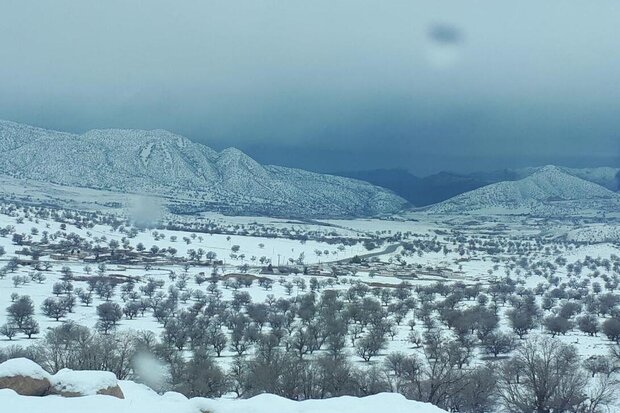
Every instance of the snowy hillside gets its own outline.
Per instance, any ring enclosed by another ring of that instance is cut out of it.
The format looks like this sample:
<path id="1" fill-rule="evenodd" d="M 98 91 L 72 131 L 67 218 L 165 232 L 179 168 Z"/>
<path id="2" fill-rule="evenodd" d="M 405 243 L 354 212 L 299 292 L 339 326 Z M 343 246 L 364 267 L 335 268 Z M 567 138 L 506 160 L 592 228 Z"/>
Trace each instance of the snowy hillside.
<path id="1" fill-rule="evenodd" d="M 558 169 L 570 175 L 595 183 L 613 191 L 617 191 L 619 189 L 619 182 L 617 176 L 620 172 L 620 168 L 613 167 L 574 168 L 562 166 L 557 166 Z M 525 178 L 545 168 L 545 166 L 539 166 L 535 167 L 527 167 L 510 170 L 501 171 L 503 172 L 508 171 L 516 180 Z M 489 179 L 493 179 L 492 173 L 486 175 Z M 496 183 L 501 181 L 504 179 L 496 179 Z"/>
<path id="2" fill-rule="evenodd" d="M 620 207 L 620 195 L 595 183 L 577 177 L 567 173 L 557 166 L 546 166 L 526 177 L 517 181 L 508 181 L 492 184 L 460 195 L 429 208 L 430 213 L 451 213 L 481 211 L 492 212 L 500 212 L 504 210 L 519 212 L 551 213 L 555 210 L 559 211 L 591 209 L 601 211 L 617 211 Z"/>
<path id="3" fill-rule="evenodd" d="M 604 167 L 598 167 L 596 168 L 561 168 L 566 172 L 582 179 L 596 183 L 608 189 L 615 191 L 620 191 L 620 168 Z"/>
<path id="4" fill-rule="evenodd" d="M 561 166 L 557 166 L 558 169 L 570 175 L 595 183 L 613 191 L 620 191 L 620 168 L 616 167 L 603 167 L 577 168 Z M 519 180 L 528 177 L 546 167 L 544 166 L 533 166 L 514 169 L 505 169 L 487 172 L 476 172 L 469 175 L 479 179 L 488 181 L 488 183 L 495 183 L 507 180 Z"/>
<path id="5" fill-rule="evenodd" d="M 603 167 L 581 168 L 573 168 L 561 166 L 557 166 L 558 169 L 568 174 L 597 184 L 613 191 L 617 191 L 620 190 L 620 182 L 618 177 L 620 173 L 620 168 L 614 167 Z M 513 170 L 512 172 L 517 179 L 522 179 L 531 175 L 546 167 L 527 167 Z"/>
<path id="6" fill-rule="evenodd" d="M 253 214 L 309 216 L 366 216 L 397 211 L 407 204 L 404 200 L 388 191 L 361 181 L 280 167 L 261 165 L 237 149 L 229 148 L 219 153 L 203 145 L 194 143 L 184 137 L 161 130 L 93 130 L 81 135 L 56 132 L 0 120 L 0 173 L 15 178 L 49 182 L 71 187 L 83 187 L 114 191 L 152 194 L 184 201 L 176 204 L 177 212 L 194 212 L 202 210 L 213 210 L 241 214 Z"/>
<path id="7" fill-rule="evenodd" d="M 597 224 L 592 224 L 588 226 L 573 228 L 566 232 L 566 238 L 571 241 L 594 243 L 614 242 L 616 243 L 620 242 L 620 229 L 618 226 L 610 225 L 606 223 L 601 223 Z"/>

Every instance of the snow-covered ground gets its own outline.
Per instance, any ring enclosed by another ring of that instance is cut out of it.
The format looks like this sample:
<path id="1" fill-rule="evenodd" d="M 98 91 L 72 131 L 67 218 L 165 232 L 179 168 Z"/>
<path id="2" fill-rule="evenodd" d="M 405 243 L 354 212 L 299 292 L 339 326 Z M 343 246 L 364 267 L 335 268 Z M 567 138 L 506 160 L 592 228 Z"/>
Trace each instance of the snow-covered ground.
<path id="1" fill-rule="evenodd" d="M 228 217 L 216 214 L 203 214 L 197 221 L 207 220 L 222 233 L 158 229 L 132 231 L 130 227 L 113 227 L 109 224 L 77 225 L 66 219 L 43 218 L 31 211 L 13 208 L 0 213 L 0 228 L 12 228 L 11 232 L 0 239 L 5 254 L 0 257 L 0 265 L 6 264 L 31 242 L 37 243 L 45 232 L 53 245 L 76 234 L 91 245 L 108 247 L 115 241 L 118 249 L 137 249 L 140 244 L 148 251 L 155 245 L 159 251 L 174 247 L 176 259 L 186 257 L 193 251 L 213 252 L 222 263 L 216 269 L 223 300 L 231 300 L 236 290 L 226 285 L 225 275 L 239 273 L 245 263 L 248 275 L 272 279 L 274 285 L 268 291 L 256 282 L 239 290 L 248 293 L 254 303 L 262 303 L 271 296 L 289 298 L 305 294 L 311 281 L 317 278 L 323 287 L 345 292 L 358 281 L 377 288 L 395 286 L 403 281 L 395 275 L 417 274 L 407 281 L 414 287 L 430 286 L 438 282 L 449 283 L 459 282 L 486 288 L 495 280 L 508 275 L 529 289 L 541 284 L 548 285 L 549 275 L 558 276 L 564 283 L 573 278 L 581 281 L 605 275 L 617 275 L 614 269 L 588 266 L 579 274 L 569 273 L 567 265 L 557 265 L 556 261 L 561 258 L 568 264 L 581 263 L 589 257 L 607 261 L 620 255 L 620 246 L 605 239 L 576 242 L 568 234 L 602 228 L 600 223 L 580 222 L 574 225 L 566 222 L 520 217 L 439 217 L 422 213 L 410 214 L 405 218 L 361 220 L 337 220 L 306 222 L 259 217 Z M 49 328 L 57 326 L 64 320 L 72 320 L 92 328 L 97 321 L 96 308 L 104 300 L 94 295 L 93 303 L 87 306 L 78 301 L 73 311 L 58 321 L 44 315 L 40 306 L 45 299 L 52 296 L 52 286 L 63 279 L 63 268 L 68 268 L 76 279 L 72 282 L 74 288 L 87 289 L 87 278 L 97 273 L 97 265 L 76 253 L 60 258 L 56 255 L 42 255 L 38 260 L 53 264 L 51 269 L 41 271 L 47 279 L 15 284 L 14 277 L 26 279 L 36 271 L 30 266 L 20 266 L 0 279 L 0 325 L 8 320 L 7 308 L 17 294 L 31 296 L 41 333 L 30 339 L 19 333 L 11 340 L 0 337 L 0 346 L 32 344 Z M 193 263 L 186 268 L 168 254 L 165 259 L 157 257 L 147 270 L 143 264 L 107 264 L 106 273 L 131 277 L 136 280 L 136 290 L 150 279 L 163 280 L 165 292 L 178 282 L 169 276 L 187 274 L 187 291 L 206 291 L 207 283 L 197 284 L 196 276 L 203 272 L 209 277 L 213 269 L 203 256 L 201 263 Z M 609 342 L 603 335 L 589 336 L 574 328 L 559 339 L 578 345 L 584 356 L 608 353 Z M 408 339 L 411 329 L 406 322 L 415 318 L 415 312 L 409 312 L 379 356 L 379 361 L 391 351 L 420 352 Z M 321 263 L 324 274 L 304 275 L 297 266 L 298 273 L 288 275 L 259 273 L 269 264 L 298 264 L 309 266 Z M 124 317 L 119 324 L 119 329 L 152 330 L 158 335 L 164 330 L 151 313 L 131 319 Z M 337 278 L 327 277 L 339 261 L 347 267 L 349 258 L 371 254 L 369 266 L 352 267 L 352 272 Z M 511 331 L 504 316 L 509 307 L 508 303 L 499 309 L 501 331 Z M 226 366 L 232 360 L 234 352 L 227 348 L 218 360 Z M 27 241 L 23 246 L 15 244 L 12 234 L 23 234 Z M 258 229 L 276 234 L 272 236 L 247 235 Z M 112 301 L 124 304 L 118 287 Z M 372 239 L 377 245 L 369 250 L 362 240 Z M 412 329 L 423 334 L 423 324 L 418 322 Z M 347 350 L 354 360 L 360 361 L 350 346 Z M 331 237 L 339 239 L 337 243 L 321 242 Z M 194 302 L 190 300 L 179 305 L 186 309 Z M 476 304 L 472 301 L 461 304 L 463 308 Z M 298 238 L 303 234 L 313 234 L 306 240 Z M 84 269 L 91 266 L 89 275 Z"/>
<path id="2" fill-rule="evenodd" d="M 273 395 L 265 394 L 242 400 L 193 398 L 189 399 L 178 393 L 170 392 L 160 396 L 143 385 L 123 380 L 120 385 L 126 397 L 123 401 L 110 396 L 97 395 L 74 398 L 66 398 L 58 396 L 34 397 L 20 396 L 10 390 L 0 390 L 0 403 L 3 411 L 12 412 L 45 413 L 76 413 L 80 412 L 97 413 L 152 413 L 156 412 L 167 413 L 313 413 L 375 413 L 388 406 L 391 413 L 445 413 L 445 411 L 430 404 L 407 400 L 404 396 L 394 393 L 384 393 L 360 398 L 345 396 L 320 400 L 293 401 Z"/>
<path id="3" fill-rule="evenodd" d="M 295 401 L 269 394 L 263 394 L 246 400 L 194 398 L 189 399 L 180 393 L 168 392 L 160 395 L 144 385 L 127 380 L 118 381 L 113 373 L 97 371 L 73 371 L 65 368 L 52 376 L 35 363 L 25 358 L 16 358 L 0 364 L 0 379 L 17 377 L 22 379 L 48 380 L 52 388 L 77 395 L 77 397 L 66 397 L 58 395 L 36 396 L 18 395 L 11 386 L 0 389 L 0 404 L 2 411 L 21 412 L 70 413 L 74 412 L 105 413 L 115 412 L 148 413 L 156 412 L 169 413 L 289 413 L 374 413 L 383 406 L 389 405 L 393 413 L 440 413 L 444 411 L 430 404 L 407 400 L 404 396 L 394 393 L 382 393 L 361 398 L 346 396 L 320 400 Z M 119 386 L 123 397 L 97 394 L 97 390 L 113 388 Z"/>

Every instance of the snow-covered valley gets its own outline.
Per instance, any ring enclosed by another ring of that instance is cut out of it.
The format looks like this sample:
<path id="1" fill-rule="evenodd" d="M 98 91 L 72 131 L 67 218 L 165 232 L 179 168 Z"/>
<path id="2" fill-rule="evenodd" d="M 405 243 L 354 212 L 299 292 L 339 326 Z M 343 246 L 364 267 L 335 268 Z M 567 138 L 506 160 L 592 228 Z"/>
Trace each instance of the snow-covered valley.
<path id="1" fill-rule="evenodd" d="M 251 397 L 260 388 L 248 387 L 250 378 L 237 375 L 269 351 L 293 356 L 288 362 L 317 366 L 333 357 L 346 363 L 350 376 L 347 393 L 362 396 L 382 391 L 397 391 L 403 378 L 391 366 L 399 357 L 434 364 L 429 351 L 434 348 L 460 360 L 450 365 L 450 374 L 469 379 L 510 358 L 520 343 L 548 337 L 575 348 L 583 360 L 607 360 L 616 340 L 614 326 L 620 301 L 616 293 L 620 280 L 620 242 L 612 237 L 620 225 L 612 218 L 574 218 L 503 215 L 452 215 L 418 212 L 377 219 L 299 221 L 260 217 L 231 217 L 212 213 L 147 227 L 113 210 L 99 212 L 3 204 L 0 208 L 0 269 L 0 347 L 5 357 L 27 354 L 52 369 L 49 339 L 85 326 L 94 335 L 88 340 L 117 340 L 132 351 L 148 342 L 148 354 L 161 362 L 161 379 L 155 387 L 157 391 L 183 390 L 169 364 L 172 353 L 190 362 L 204 350 L 213 369 L 227 379 L 206 393 L 210 396 Z M 449 389 L 441 397 L 426 399 L 447 409 L 457 402 Z M 131 360 L 116 366 L 126 377 L 141 381 Z M 371 387 L 360 384 L 380 368 L 386 378 Z M 421 401 L 425 396 L 412 389 L 400 391 Z M 299 389 L 276 394 L 293 396 Z"/>

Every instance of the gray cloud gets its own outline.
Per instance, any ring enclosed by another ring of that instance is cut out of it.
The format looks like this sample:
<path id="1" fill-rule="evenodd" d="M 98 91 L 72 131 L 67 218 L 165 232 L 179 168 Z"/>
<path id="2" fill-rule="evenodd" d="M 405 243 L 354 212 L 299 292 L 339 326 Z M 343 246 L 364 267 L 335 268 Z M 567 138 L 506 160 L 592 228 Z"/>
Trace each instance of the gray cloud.
<path id="1" fill-rule="evenodd" d="M 219 149 L 235 145 L 262 161 L 325 171 L 401 166 L 422 173 L 444 169 L 467 170 L 535 163 L 605 164 L 618 161 L 620 120 L 620 60 L 616 40 L 620 35 L 620 9 L 615 1 L 575 2 L 525 0 L 514 4 L 485 0 L 476 1 L 476 6 L 461 1 L 431 2 L 396 0 L 388 4 L 374 0 L 312 1 L 241 0 L 236 2 L 187 0 L 183 2 L 123 0 L 57 0 L 53 2 L 28 0 L 0 3 L 0 118 L 76 132 L 103 127 L 166 128 Z"/>

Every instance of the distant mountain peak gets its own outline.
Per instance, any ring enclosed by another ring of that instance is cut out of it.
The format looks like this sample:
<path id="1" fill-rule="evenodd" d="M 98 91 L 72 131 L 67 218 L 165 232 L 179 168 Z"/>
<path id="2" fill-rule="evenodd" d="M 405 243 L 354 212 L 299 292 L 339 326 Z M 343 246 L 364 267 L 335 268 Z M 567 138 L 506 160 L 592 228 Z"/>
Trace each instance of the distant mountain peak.
<path id="1" fill-rule="evenodd" d="M 232 147 L 228 147 L 219 152 L 218 157 L 221 159 L 235 161 L 249 161 L 256 162 L 252 158 L 239 149 Z"/>
<path id="2" fill-rule="evenodd" d="M 339 175 L 363 180 L 390 189 L 407 200 L 415 206 L 422 207 L 438 203 L 469 191 L 483 187 L 487 185 L 504 181 L 516 181 L 532 175 L 545 177 L 549 180 L 554 175 L 559 176 L 564 173 L 595 183 L 615 192 L 620 191 L 620 167 L 571 168 L 554 165 L 530 167 L 515 169 L 505 169 L 467 173 L 460 173 L 445 171 L 441 171 L 431 175 L 420 177 L 414 175 L 403 169 L 379 169 L 336 173 Z"/>
<path id="3" fill-rule="evenodd" d="M 541 174 L 562 174 L 564 173 L 558 166 L 549 164 L 541 167 L 532 175 Z"/>
<path id="4" fill-rule="evenodd" d="M 610 206 L 615 209 L 620 207 L 620 195 L 593 182 L 587 181 L 566 172 L 560 167 L 550 165 L 540 168 L 530 175 L 515 181 L 504 181 L 488 185 L 460 195 L 430 207 L 428 211 L 441 213 L 483 211 L 488 211 L 493 209 L 516 210 L 523 212 L 549 210 L 550 206 L 560 204 L 565 209 L 582 209 L 591 208 L 595 210 L 604 210 Z"/>

